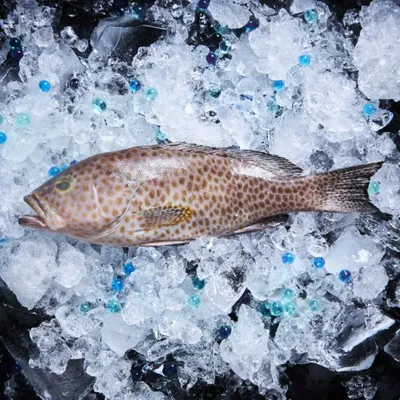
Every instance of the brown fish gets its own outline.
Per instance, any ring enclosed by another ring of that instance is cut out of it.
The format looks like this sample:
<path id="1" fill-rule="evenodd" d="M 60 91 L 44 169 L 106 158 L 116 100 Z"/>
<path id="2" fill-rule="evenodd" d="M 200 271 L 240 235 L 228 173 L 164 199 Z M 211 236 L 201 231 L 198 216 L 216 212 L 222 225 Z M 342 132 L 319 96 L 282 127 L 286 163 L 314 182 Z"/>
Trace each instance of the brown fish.
<path id="1" fill-rule="evenodd" d="M 382 164 L 378 163 L 348 168 L 311 176 L 304 176 L 301 169 L 282 157 L 257 151 L 228 148 L 214 148 L 188 144 L 169 144 L 171 145 L 139 147 L 96 155 L 71 166 L 23 198 L 38 214 L 19 217 L 19 223 L 26 226 L 50 230 L 93 243 L 123 246 L 152 246 L 182 243 L 201 237 L 222 236 L 261 230 L 278 224 L 283 213 L 304 211 L 355 212 L 370 213 L 378 210 L 369 202 L 367 191 L 370 177 L 375 174 Z"/>

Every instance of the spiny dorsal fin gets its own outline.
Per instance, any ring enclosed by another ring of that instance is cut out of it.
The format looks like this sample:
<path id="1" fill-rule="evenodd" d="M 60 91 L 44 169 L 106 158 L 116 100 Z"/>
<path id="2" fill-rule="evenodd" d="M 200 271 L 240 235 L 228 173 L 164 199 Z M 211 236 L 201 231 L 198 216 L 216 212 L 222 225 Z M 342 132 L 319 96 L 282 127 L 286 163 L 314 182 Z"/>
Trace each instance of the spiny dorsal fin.
<path id="1" fill-rule="evenodd" d="M 285 158 L 265 152 L 252 150 L 242 150 L 236 147 L 222 148 L 210 147 L 201 145 L 182 143 L 172 143 L 161 146 L 162 147 L 172 147 L 177 150 L 200 153 L 220 155 L 219 156 L 236 158 L 249 163 L 254 164 L 262 168 L 279 178 L 290 177 L 299 177 L 303 176 L 303 170 Z"/>

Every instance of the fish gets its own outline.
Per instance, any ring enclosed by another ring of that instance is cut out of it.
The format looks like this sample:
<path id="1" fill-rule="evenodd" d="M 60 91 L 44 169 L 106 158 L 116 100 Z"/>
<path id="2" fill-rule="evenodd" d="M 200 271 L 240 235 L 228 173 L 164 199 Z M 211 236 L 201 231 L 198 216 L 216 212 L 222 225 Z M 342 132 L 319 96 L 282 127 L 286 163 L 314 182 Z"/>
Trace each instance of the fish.
<path id="1" fill-rule="evenodd" d="M 262 151 L 244 150 L 232 147 L 226 148 L 217 148 L 185 143 L 172 143 L 162 145 L 140 146 L 91 156 L 67 168 L 24 197 L 24 201 L 35 211 L 36 215 L 21 215 L 18 223 L 26 227 L 49 230 L 94 244 L 125 247 L 136 246 L 155 246 L 181 244 L 203 237 L 223 237 L 242 233 L 262 231 L 283 224 L 288 213 L 301 212 L 373 213 L 379 211 L 369 200 L 367 191 L 370 179 L 381 167 L 384 162 L 379 162 L 311 175 L 306 175 L 303 170 L 285 158 Z"/>

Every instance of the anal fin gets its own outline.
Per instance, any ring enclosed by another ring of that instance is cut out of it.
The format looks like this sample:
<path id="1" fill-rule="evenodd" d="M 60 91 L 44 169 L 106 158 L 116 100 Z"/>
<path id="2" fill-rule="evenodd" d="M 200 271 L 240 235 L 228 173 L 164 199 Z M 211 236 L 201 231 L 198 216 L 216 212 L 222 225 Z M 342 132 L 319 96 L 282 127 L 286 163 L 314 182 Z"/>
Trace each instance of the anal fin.
<path id="1" fill-rule="evenodd" d="M 282 225 L 286 224 L 288 219 L 288 214 L 282 214 L 280 215 L 274 216 L 261 220 L 256 223 L 237 230 L 225 236 L 230 236 L 230 235 L 262 231 L 266 229 L 272 229 Z"/>

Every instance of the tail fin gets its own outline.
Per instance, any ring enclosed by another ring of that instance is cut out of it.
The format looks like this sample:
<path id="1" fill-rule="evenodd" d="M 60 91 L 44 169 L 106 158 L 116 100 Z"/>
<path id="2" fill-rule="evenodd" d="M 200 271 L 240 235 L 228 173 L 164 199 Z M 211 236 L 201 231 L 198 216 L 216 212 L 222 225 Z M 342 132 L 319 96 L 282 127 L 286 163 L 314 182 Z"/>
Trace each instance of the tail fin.
<path id="1" fill-rule="evenodd" d="M 368 195 L 368 187 L 370 182 L 370 178 L 381 168 L 383 162 L 379 162 L 370 164 L 342 169 L 322 174 L 315 175 L 315 179 L 323 179 L 323 184 L 324 192 L 321 197 L 321 211 L 340 212 L 353 212 L 368 213 L 379 212 L 379 209 L 370 203 Z"/>

